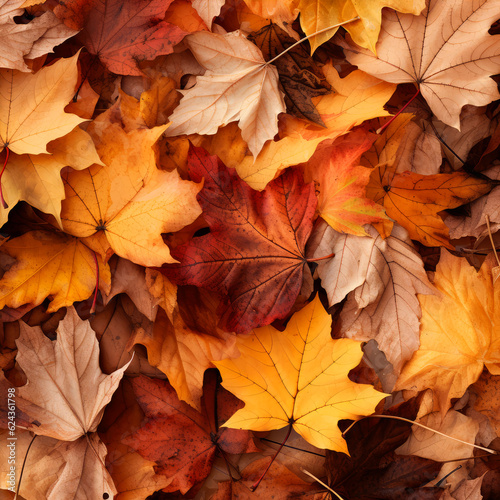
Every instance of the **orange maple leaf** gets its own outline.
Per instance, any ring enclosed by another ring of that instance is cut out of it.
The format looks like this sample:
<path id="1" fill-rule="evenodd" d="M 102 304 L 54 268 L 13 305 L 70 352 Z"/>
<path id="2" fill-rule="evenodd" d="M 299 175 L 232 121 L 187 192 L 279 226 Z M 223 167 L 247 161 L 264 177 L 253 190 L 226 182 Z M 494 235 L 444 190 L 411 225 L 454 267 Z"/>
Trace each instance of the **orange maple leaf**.
<path id="1" fill-rule="evenodd" d="M 478 273 L 464 258 L 457 258 L 443 249 L 436 273 L 434 284 L 442 296 L 419 295 L 422 312 L 420 335 L 420 347 L 405 366 L 397 382 L 395 389 L 415 389 L 420 390 L 431 388 L 437 396 L 437 403 L 443 415 L 449 409 L 451 398 L 461 398 L 467 387 L 478 379 L 485 365 L 493 375 L 500 375 L 500 325 L 499 321 L 500 287 L 493 284 L 492 269 L 492 258 L 487 259 Z"/>

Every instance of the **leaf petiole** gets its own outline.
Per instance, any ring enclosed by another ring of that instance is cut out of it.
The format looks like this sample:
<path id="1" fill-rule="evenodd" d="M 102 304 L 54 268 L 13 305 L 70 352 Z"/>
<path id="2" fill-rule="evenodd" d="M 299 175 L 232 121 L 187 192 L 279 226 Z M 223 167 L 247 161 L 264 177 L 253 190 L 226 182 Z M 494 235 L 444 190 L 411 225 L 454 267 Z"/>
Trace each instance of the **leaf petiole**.
<path id="1" fill-rule="evenodd" d="M 361 18 L 358 16 L 353 18 L 331 26 L 324 28 L 302 38 L 269 61 L 264 64 L 264 66 L 271 64 L 287 52 L 305 41 L 317 35 L 322 33 L 355 21 L 359 20 Z"/>
<path id="2" fill-rule="evenodd" d="M 376 131 L 376 134 L 379 134 L 384 130 L 395 120 L 397 116 L 403 112 L 420 93 L 420 88 L 418 88 L 417 91 L 407 103 L 386 123 Z"/>
<path id="3" fill-rule="evenodd" d="M 443 433 L 437 430 L 431 428 L 419 423 L 402 417 L 389 415 L 385 415 L 373 414 L 366 417 L 381 418 L 394 419 L 406 422 L 420 427 L 433 432 L 440 435 L 456 441 L 473 447 L 487 452 L 491 454 L 498 454 L 498 451 L 497 451 L 471 443 L 462 440 L 449 435 Z M 358 421 L 354 421 L 341 435 L 345 435 L 353 426 Z"/>
<path id="4" fill-rule="evenodd" d="M 90 314 L 94 314 L 95 313 L 97 297 L 98 290 L 99 284 L 99 267 L 97 257 L 95 252 L 92 252 L 93 255 L 96 268 L 96 283 L 92 305 L 90 310 Z"/>
<path id="5" fill-rule="evenodd" d="M 291 421 L 288 426 L 288 430 L 286 435 L 283 441 L 278 449 L 272 458 L 270 462 L 262 474 L 259 478 L 250 488 L 250 489 L 253 493 L 257 488 L 263 479 L 273 463 L 283 447 L 288 439 L 291 433 L 293 423 L 292 425 Z"/>
<path id="6" fill-rule="evenodd" d="M 3 195 L 3 191 L 1 183 L 1 179 L 5 170 L 9 157 L 9 155 L 10 151 L 8 147 L 5 148 L 6 152 L 6 155 L 2 170 L 1 169 L 0 176 L 0 200 L 4 209 L 8 209 L 8 204 L 6 203 Z"/>

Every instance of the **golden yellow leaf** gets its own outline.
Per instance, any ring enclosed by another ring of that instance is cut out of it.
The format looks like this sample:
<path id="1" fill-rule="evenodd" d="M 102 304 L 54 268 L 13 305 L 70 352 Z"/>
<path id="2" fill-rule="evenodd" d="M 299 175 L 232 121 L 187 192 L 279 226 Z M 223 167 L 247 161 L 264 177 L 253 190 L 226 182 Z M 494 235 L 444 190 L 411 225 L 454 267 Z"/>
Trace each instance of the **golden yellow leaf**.
<path id="1" fill-rule="evenodd" d="M 154 144 L 166 127 L 134 130 L 128 133 L 116 124 L 104 120 L 93 124 L 91 129 L 98 151 L 107 166 L 94 165 L 87 170 L 66 172 L 64 178 L 67 198 L 63 201 L 61 214 L 64 230 L 72 235 L 84 238 L 93 237 L 85 242 L 101 254 L 104 260 L 109 257 L 109 247 L 120 256 L 144 266 L 160 266 L 166 262 L 175 262 L 161 236 L 161 232 L 176 232 L 191 222 L 202 212 L 195 198 L 202 185 L 180 179 L 178 171 L 166 172 L 156 169 Z"/>
<path id="2" fill-rule="evenodd" d="M 340 419 L 358 419 L 373 412 L 377 404 L 387 395 L 377 391 L 370 385 L 353 383 L 347 376 L 350 370 L 359 364 L 362 356 L 361 343 L 348 339 L 331 340 L 331 319 L 317 296 L 312 302 L 292 316 L 285 331 L 281 333 L 270 326 L 259 328 L 247 336 L 238 336 L 237 345 L 241 353 L 239 358 L 213 362 L 221 373 L 224 387 L 245 402 L 245 407 L 237 411 L 224 425 L 228 427 L 265 431 L 281 428 L 289 424 L 310 443 L 319 448 L 325 448 L 348 453 L 347 446 L 337 425 Z"/>
<path id="3" fill-rule="evenodd" d="M 394 390 L 411 389 L 423 390 L 431 387 L 437 397 L 439 408 L 443 415 L 450 408 L 450 399 L 462 397 L 467 387 L 478 379 L 485 365 L 493 375 L 500 375 L 500 315 L 498 310 L 500 302 L 500 286 L 494 285 L 491 273 L 493 259 L 487 259 L 478 273 L 464 258 L 457 258 L 443 249 L 437 269 L 434 284 L 442 296 L 426 295 L 419 295 L 422 312 L 420 335 L 420 347 L 404 367 Z"/>
<path id="4" fill-rule="evenodd" d="M 409 13 L 418 15 L 425 7 L 425 0 L 301 0 L 299 6 L 301 27 L 307 35 L 359 16 L 361 20 L 344 25 L 345 29 L 350 33 L 355 43 L 374 52 L 381 26 L 382 12 L 383 7 L 389 7 L 400 12 Z M 338 28 L 329 30 L 323 33 L 316 35 L 310 39 L 312 54 L 321 45 L 330 39 L 336 32 Z"/>
<path id="5" fill-rule="evenodd" d="M 47 312 L 54 312 L 63 307 L 68 307 L 76 301 L 84 300 L 90 297 L 96 286 L 97 270 L 93 252 L 79 240 L 70 236 L 42 231 L 32 231 L 5 243 L 0 247 L 1 251 L 17 259 L 17 263 L 8 270 L 0 281 L 0 309 L 6 306 L 17 308 L 24 304 L 40 305 L 47 297 L 52 297 Z M 99 288 L 108 294 L 111 278 L 109 267 L 97 256 L 99 267 Z"/>
<path id="6" fill-rule="evenodd" d="M 8 70 L 0 70 L 0 148 L 8 147 L 13 153 L 22 154 L 27 153 L 34 154 L 47 153 L 47 143 L 70 132 L 77 125 L 85 120 L 73 114 L 65 113 L 64 108 L 74 95 L 78 76 L 77 62 L 79 54 L 75 54 L 72 58 L 58 60 L 54 65 L 43 68 L 34 74 Z"/>
<path id="7" fill-rule="evenodd" d="M 238 175 L 254 189 L 261 190 L 283 169 L 309 160 L 319 143 L 326 139 L 333 139 L 343 134 L 368 119 L 390 115 L 383 107 L 396 89 L 395 85 L 388 84 L 359 71 L 354 71 L 342 80 L 332 64 L 327 64 L 322 68 L 328 81 L 336 90 L 336 93 L 312 99 L 326 126 L 325 128 L 285 115 L 280 122 L 280 140 L 267 142 L 256 159 L 249 154 L 244 141 L 234 127 L 222 129 L 214 138 L 205 138 L 195 143 L 204 147 L 212 154 L 217 154 L 228 167 L 236 168 Z"/>
<path id="8" fill-rule="evenodd" d="M 77 126 L 72 132 L 48 144 L 48 149 L 54 154 L 26 155 L 10 155 L 2 179 L 2 186 L 4 197 L 8 207 L 4 208 L 0 203 L 1 224 L 7 222 L 8 214 L 18 201 L 24 201 L 44 212 L 53 215 L 62 228 L 62 223 L 60 217 L 61 201 L 64 197 L 64 185 L 60 175 L 61 169 L 67 166 L 80 170 L 86 168 L 95 163 L 101 163 L 93 142 L 89 135 Z"/>

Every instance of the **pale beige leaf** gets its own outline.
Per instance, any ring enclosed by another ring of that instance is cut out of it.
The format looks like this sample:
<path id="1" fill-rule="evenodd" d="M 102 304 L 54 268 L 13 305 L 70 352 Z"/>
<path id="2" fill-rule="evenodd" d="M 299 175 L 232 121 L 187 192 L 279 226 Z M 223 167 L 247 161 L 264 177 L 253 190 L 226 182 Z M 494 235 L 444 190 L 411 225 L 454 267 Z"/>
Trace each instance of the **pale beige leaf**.
<path id="1" fill-rule="evenodd" d="M 30 71 L 23 58 L 33 59 L 52 52 L 53 48 L 68 38 L 73 36 L 79 32 L 69 28 L 50 11 L 46 11 L 26 24 L 18 24 L 14 21 L 13 17 L 23 15 L 24 11 L 23 0 L 1 0 L 0 5 L 0 38 L 2 42 L 0 49 L 0 67 L 28 72 Z"/>
<path id="2" fill-rule="evenodd" d="M 364 341 L 375 339 L 380 349 L 392 364 L 396 373 L 399 373 L 405 361 L 410 358 L 419 345 L 419 321 L 421 314 L 417 293 L 424 294 L 433 294 L 433 288 L 426 275 L 421 258 L 414 248 L 406 231 L 396 224 L 390 237 L 383 240 L 373 227 L 365 226 L 369 237 L 337 234 L 330 226 L 324 232 L 325 243 L 315 251 L 313 256 L 319 257 L 335 252 L 334 259 L 318 262 L 318 272 L 331 304 L 338 302 L 349 292 L 348 297 L 340 316 L 342 334 L 347 337 Z"/>
<path id="3" fill-rule="evenodd" d="M 278 113 L 285 112 L 284 100 L 278 86 L 278 74 L 275 66 L 267 65 L 259 49 L 238 32 L 229 33 L 224 35 L 207 32 L 196 32 L 183 39 L 202 66 L 207 70 L 204 75 L 196 77 L 196 86 L 183 92 L 184 96 L 179 105 L 170 117 L 172 123 L 166 132 L 167 136 L 196 133 L 203 135 L 215 134 L 219 126 L 238 120 L 242 135 L 254 157 L 258 155 L 266 141 L 273 138 L 278 131 L 277 120 Z"/>
<path id="4" fill-rule="evenodd" d="M 454 128 L 460 128 L 460 110 L 465 105 L 483 106 L 500 97 L 496 83 L 490 76 L 497 73 L 500 62 L 500 35 L 488 35 L 489 27 L 499 18 L 500 0 L 481 0 L 461 2 L 450 0 L 429 0 L 427 9 L 419 16 L 399 13 L 387 8 L 383 13 L 382 29 L 377 46 L 377 56 L 365 49 L 352 45 L 343 44 L 348 60 L 363 70 L 388 82 L 397 83 L 415 82 L 419 85 L 421 93 L 438 119 Z"/>
<path id="5" fill-rule="evenodd" d="M 32 435 L 26 431 L 18 429 L 16 433 L 16 463 L 21 464 L 22 458 L 26 457 L 27 465 L 24 470 L 20 484 L 20 496 L 30 500 L 56 500 L 67 499 L 78 500 L 99 499 L 104 498 L 104 493 L 108 493 L 110 500 L 117 492 L 110 474 L 103 465 L 107 452 L 106 447 L 97 434 L 93 433 L 88 436 L 84 436 L 73 442 L 65 442 L 43 436 L 37 436 L 27 456 L 28 447 L 32 439 Z M 5 435 L 0 433 L 0 461 L 8 467 L 7 455 L 1 452 L 8 451 Z M 5 467 L 0 468 L 0 472 L 2 476 L 0 487 L 4 487 Z M 20 465 L 15 473 L 19 480 Z"/>
<path id="6" fill-rule="evenodd" d="M 443 462 L 450 460 L 457 460 L 473 456 L 474 452 L 474 447 L 446 437 L 416 425 L 412 427 L 412 433 L 406 442 L 394 451 L 398 454 L 418 456 L 436 461 Z M 469 443 L 474 443 L 476 435 L 479 430 L 479 424 L 472 419 L 454 410 L 449 410 L 443 418 L 440 412 L 433 412 L 416 421 L 421 424 L 445 434 Z"/>
<path id="7" fill-rule="evenodd" d="M 407 124 L 405 134 L 402 138 L 398 149 L 396 159 L 397 165 L 396 172 L 412 171 L 424 175 L 431 175 L 439 173 L 442 160 L 441 144 L 438 139 L 431 130 L 425 130 L 412 121 Z"/>
<path id="8" fill-rule="evenodd" d="M 16 341 L 18 349 L 17 361 L 26 374 L 28 381 L 26 385 L 18 388 L 16 400 L 18 408 L 33 420 L 30 429 L 37 434 L 72 442 L 87 433 L 96 431 L 105 407 L 109 402 L 121 379 L 128 364 L 109 375 L 104 375 L 99 368 L 99 349 L 96 337 L 88 322 L 80 319 L 72 306 L 57 328 L 57 340 L 53 343 L 45 336 L 39 327 L 30 327 L 22 323 L 20 338 Z"/>
<path id="9" fill-rule="evenodd" d="M 219 15 L 221 9 L 225 2 L 225 0 L 193 0 L 192 5 L 196 10 L 209 29 L 211 29 L 212 25 L 213 18 Z"/>

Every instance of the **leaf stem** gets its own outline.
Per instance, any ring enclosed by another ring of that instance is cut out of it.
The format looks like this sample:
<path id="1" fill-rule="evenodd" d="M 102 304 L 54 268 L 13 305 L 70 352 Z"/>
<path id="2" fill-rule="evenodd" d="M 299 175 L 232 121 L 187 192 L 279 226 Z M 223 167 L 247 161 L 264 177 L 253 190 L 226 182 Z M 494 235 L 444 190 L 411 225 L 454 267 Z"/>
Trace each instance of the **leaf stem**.
<path id="1" fill-rule="evenodd" d="M 308 471 L 304 469 L 301 469 L 302 472 L 308 475 L 331 492 L 340 500 L 344 500 L 343 498 L 326 484 L 319 479 L 311 473 Z"/>
<path id="2" fill-rule="evenodd" d="M 15 493 L 14 500 L 16 500 L 18 497 L 19 492 L 23 474 L 28 455 L 29 452 L 32 445 L 34 441 L 38 434 L 34 434 L 26 451 L 26 452 L 20 474 L 17 488 Z"/>
<path id="3" fill-rule="evenodd" d="M 288 439 L 291 433 L 292 427 L 292 423 L 289 423 L 288 430 L 286 435 L 283 441 L 278 449 L 272 458 L 270 462 L 266 468 L 263 473 L 259 478 L 250 488 L 250 489 L 253 493 L 257 488 L 270 468 L 273 463 Z"/>
<path id="4" fill-rule="evenodd" d="M 500 261 L 497 253 L 495 244 L 493 238 L 490 225 L 489 215 L 486 215 L 485 218 L 489 237 L 492 247 L 497 263 L 497 264 L 500 268 Z"/>
<path id="5" fill-rule="evenodd" d="M 96 304 L 98 291 L 99 283 L 99 267 L 97 258 L 96 254 L 93 250 L 92 252 L 96 268 L 96 283 L 92 305 L 90 310 L 90 314 L 94 314 L 96 309 Z"/>
<path id="6" fill-rule="evenodd" d="M 394 419 L 406 422 L 423 428 L 445 437 L 487 452 L 491 454 L 498 454 L 498 451 L 493 450 L 471 443 L 462 440 L 449 435 L 448 435 L 419 423 L 402 417 L 389 415 L 383 415 L 373 414 L 366 417 L 379 418 Z M 357 421 L 355 421 L 341 434 L 343 435 L 348 432 Z"/>
<path id="7" fill-rule="evenodd" d="M 5 148 L 6 152 L 6 155 L 2 170 L 1 169 L 0 176 L 0 200 L 4 209 L 8 209 L 8 204 L 6 203 L 3 195 L 3 191 L 1 183 L 1 179 L 6 168 L 7 163 L 9 158 L 9 155 L 10 151 L 8 147 Z"/>
<path id="8" fill-rule="evenodd" d="M 317 35 L 322 33 L 344 25 L 360 19 L 358 15 L 357 17 L 350 19 L 334 25 L 328 27 L 317 31 L 311 34 L 306 36 L 290 46 L 282 52 L 269 61 L 267 61 L 264 65 L 268 65 L 272 63 L 287 52 L 305 41 Z"/>
<path id="9" fill-rule="evenodd" d="M 417 91 L 409 101 L 386 123 L 376 131 L 376 134 L 379 134 L 384 130 L 395 120 L 397 116 L 403 112 L 409 105 L 420 93 L 420 88 L 418 88 Z"/>
<path id="10" fill-rule="evenodd" d="M 335 253 L 331 253 L 331 254 L 321 257 L 309 259 L 306 259 L 307 262 L 314 262 L 327 259 L 332 258 L 335 256 Z"/>

